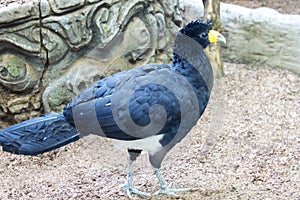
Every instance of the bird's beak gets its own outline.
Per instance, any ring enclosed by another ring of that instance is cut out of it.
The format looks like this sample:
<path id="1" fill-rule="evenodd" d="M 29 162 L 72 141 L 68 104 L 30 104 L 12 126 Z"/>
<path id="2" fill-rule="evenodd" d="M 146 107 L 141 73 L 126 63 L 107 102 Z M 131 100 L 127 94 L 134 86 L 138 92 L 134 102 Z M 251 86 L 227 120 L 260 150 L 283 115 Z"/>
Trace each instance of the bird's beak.
<path id="1" fill-rule="evenodd" d="M 212 43 L 214 43 L 218 42 L 226 44 L 226 38 L 221 34 L 217 31 L 213 30 L 210 30 L 208 34 L 209 41 Z"/>

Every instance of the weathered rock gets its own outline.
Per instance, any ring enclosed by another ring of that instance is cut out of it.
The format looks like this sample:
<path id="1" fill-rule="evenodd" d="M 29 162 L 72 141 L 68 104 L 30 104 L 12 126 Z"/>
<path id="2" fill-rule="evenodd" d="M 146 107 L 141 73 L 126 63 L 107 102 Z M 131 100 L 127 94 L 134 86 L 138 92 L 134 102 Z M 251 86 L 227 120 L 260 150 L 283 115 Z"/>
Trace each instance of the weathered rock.
<path id="1" fill-rule="evenodd" d="M 25 57 L 17 54 L 9 53 L 5 53 L 1 55 L 0 56 L 0 83 L 2 84 L 13 91 L 25 91 L 31 89 L 32 89 L 36 86 L 37 86 L 40 81 L 41 75 L 41 70 L 38 68 L 33 67 L 31 64 L 26 61 Z"/>
<path id="2" fill-rule="evenodd" d="M 32 98 L 30 94 L 29 94 L 16 98 L 8 99 L 5 105 L 5 109 L 2 109 L 4 113 L 6 113 L 11 112 L 9 113 L 16 114 L 21 113 L 24 111 L 26 111 L 27 115 L 35 115 L 35 113 L 41 113 L 39 112 L 38 112 L 41 107 L 40 98 L 40 96 L 33 96 Z M 30 111 L 33 110 L 32 112 Z M 31 108 L 33 109 L 30 109 Z"/>
<path id="3" fill-rule="evenodd" d="M 6 115 L 2 107 L 0 107 L 0 117 L 4 117 Z"/>
<path id="4" fill-rule="evenodd" d="M 0 7 L 0 11 L 1 15 L 0 20 L 0 27 L 2 27 L 8 25 L 16 24 L 19 22 L 32 20 L 40 18 L 39 17 L 39 13 L 38 0 L 32 0 L 34 1 L 29 1 L 25 3 L 20 4 L 16 2 L 14 3 L 9 4 L 8 6 Z"/>
<path id="5" fill-rule="evenodd" d="M 25 120 L 29 118 L 29 114 L 27 113 L 22 113 L 20 114 L 16 114 L 14 115 L 14 119 L 17 123 Z"/>
<path id="6" fill-rule="evenodd" d="M 248 9 L 244 7 L 222 3 L 221 6 L 221 14 L 222 22 L 225 28 L 228 43 L 226 49 L 223 49 L 224 56 L 224 60 L 229 62 L 242 63 L 264 67 L 277 67 L 291 70 L 300 73 L 300 42 L 299 38 L 300 28 L 300 15 L 287 15 L 281 14 L 274 10 L 269 8 Z"/>
<path id="7" fill-rule="evenodd" d="M 17 113 L 21 113 L 22 109 L 24 109 L 28 108 L 29 103 L 28 102 L 26 103 L 20 104 L 8 107 L 9 111 L 13 114 Z"/>
<path id="8" fill-rule="evenodd" d="M 189 22 L 200 18 L 203 17 L 204 13 L 204 6 L 202 1 L 196 0 L 181 0 L 181 4 L 183 5 L 182 14 L 184 24 L 188 23 Z"/>
<path id="9" fill-rule="evenodd" d="M 10 106 L 8 107 L 12 106 L 25 103 L 29 101 L 30 99 L 30 97 L 28 96 L 24 96 L 19 98 L 9 100 L 7 103 L 7 106 Z"/>
<path id="10" fill-rule="evenodd" d="M 22 121 L 32 116 L 36 116 L 41 114 L 43 113 L 43 109 L 41 106 L 41 92 L 37 90 L 34 90 L 30 93 L 21 93 L 23 94 L 15 93 L 9 93 L 9 91 L 8 90 L 4 90 L 2 86 L 0 84 L 0 93 L 1 97 L 0 102 L 0 118 L 9 123 Z"/>
<path id="11" fill-rule="evenodd" d="M 46 88 L 45 92 L 43 94 L 43 98 L 44 106 L 45 110 L 50 111 L 50 110 L 60 112 L 62 109 L 70 100 L 75 94 L 77 94 L 89 85 L 94 82 L 104 77 L 107 70 L 103 65 L 99 65 L 99 62 L 95 61 L 91 59 L 82 58 L 63 76 L 55 81 L 50 86 Z"/>

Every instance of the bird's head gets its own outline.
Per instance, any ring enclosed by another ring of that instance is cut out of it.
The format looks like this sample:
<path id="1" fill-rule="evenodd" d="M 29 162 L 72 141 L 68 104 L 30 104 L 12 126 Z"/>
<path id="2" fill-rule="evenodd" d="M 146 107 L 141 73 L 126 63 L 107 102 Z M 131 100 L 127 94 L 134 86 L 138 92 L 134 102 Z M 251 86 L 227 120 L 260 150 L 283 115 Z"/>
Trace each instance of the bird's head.
<path id="1" fill-rule="evenodd" d="M 188 24 L 183 28 L 179 31 L 182 33 L 198 42 L 203 48 L 205 48 L 211 43 L 222 42 L 226 44 L 226 40 L 224 36 L 218 32 L 213 30 L 211 30 L 212 26 L 212 22 L 210 20 L 206 21 L 201 19 L 197 19 L 199 20 L 193 21 Z"/>

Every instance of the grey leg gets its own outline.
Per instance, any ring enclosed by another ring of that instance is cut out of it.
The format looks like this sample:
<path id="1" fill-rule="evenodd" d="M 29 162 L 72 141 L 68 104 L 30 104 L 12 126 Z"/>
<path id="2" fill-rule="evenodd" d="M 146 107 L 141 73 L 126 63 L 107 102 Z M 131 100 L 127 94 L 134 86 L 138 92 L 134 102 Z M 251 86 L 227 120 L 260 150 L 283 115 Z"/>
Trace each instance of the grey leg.
<path id="1" fill-rule="evenodd" d="M 173 189 L 171 188 L 172 184 L 167 185 L 159 169 L 160 168 L 154 168 L 155 175 L 156 175 L 159 181 L 160 185 L 160 189 L 154 193 L 155 195 L 162 194 L 173 196 L 179 196 L 175 193 L 178 192 L 183 192 L 191 190 L 189 188 L 181 189 Z"/>
<path id="2" fill-rule="evenodd" d="M 148 193 L 140 191 L 135 188 L 134 187 L 132 183 L 132 164 L 135 159 L 136 159 L 137 155 L 130 152 L 129 151 L 128 158 L 128 164 L 127 177 L 126 182 L 124 186 L 124 188 L 126 191 L 129 198 L 132 199 L 132 193 L 142 196 L 146 197 L 150 197 L 151 195 Z"/>

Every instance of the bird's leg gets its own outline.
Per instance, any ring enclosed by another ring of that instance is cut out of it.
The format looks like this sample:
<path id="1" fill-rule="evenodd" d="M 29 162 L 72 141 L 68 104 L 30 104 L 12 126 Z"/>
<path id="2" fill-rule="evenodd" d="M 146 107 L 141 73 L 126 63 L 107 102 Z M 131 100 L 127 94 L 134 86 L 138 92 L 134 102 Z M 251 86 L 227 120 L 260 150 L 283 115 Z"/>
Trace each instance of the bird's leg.
<path id="1" fill-rule="evenodd" d="M 129 198 L 132 199 L 132 195 L 130 194 L 134 193 L 141 196 L 149 197 L 152 196 L 148 193 L 140 191 L 135 188 L 134 187 L 132 183 L 132 164 L 136 157 L 134 158 L 131 157 L 131 153 L 129 151 L 128 158 L 128 164 L 127 177 L 126 182 L 124 186 L 124 188 L 126 191 Z"/>
<path id="2" fill-rule="evenodd" d="M 157 195 L 160 194 L 164 194 L 172 196 L 178 196 L 178 195 L 174 193 L 178 192 L 183 192 L 191 190 L 189 188 L 179 189 L 173 189 L 171 188 L 172 184 L 172 183 L 168 185 L 166 183 L 159 169 L 160 168 L 154 168 L 155 175 L 156 175 L 159 181 L 160 187 L 160 189 L 153 194 Z"/>

